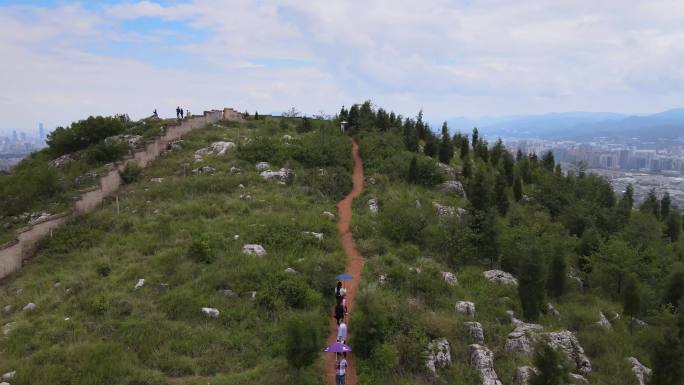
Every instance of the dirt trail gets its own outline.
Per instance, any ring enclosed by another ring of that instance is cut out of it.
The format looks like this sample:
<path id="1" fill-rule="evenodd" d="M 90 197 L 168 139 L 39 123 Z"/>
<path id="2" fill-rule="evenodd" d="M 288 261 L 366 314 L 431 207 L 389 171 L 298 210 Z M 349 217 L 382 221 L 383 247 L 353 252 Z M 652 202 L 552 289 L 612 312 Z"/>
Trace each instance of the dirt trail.
<path id="1" fill-rule="evenodd" d="M 353 141 L 352 152 L 354 160 L 353 178 L 353 190 L 337 204 L 339 218 L 337 224 L 338 232 L 343 249 L 346 255 L 346 273 L 352 274 L 353 280 L 344 282 L 347 292 L 346 296 L 347 300 L 348 314 L 345 318 L 350 334 L 353 334 L 352 318 L 355 296 L 359 287 L 360 279 L 364 264 L 364 259 L 356 249 L 349 226 L 352 218 L 352 200 L 362 193 L 364 182 L 363 167 L 357 143 Z M 335 385 L 335 355 L 331 353 L 325 353 L 325 366 L 326 384 Z M 347 357 L 349 364 L 346 377 L 346 385 L 357 385 L 356 370 L 353 353 Z M 328 344 L 335 343 L 337 334 L 337 326 L 330 310 L 330 332 L 327 340 Z"/>

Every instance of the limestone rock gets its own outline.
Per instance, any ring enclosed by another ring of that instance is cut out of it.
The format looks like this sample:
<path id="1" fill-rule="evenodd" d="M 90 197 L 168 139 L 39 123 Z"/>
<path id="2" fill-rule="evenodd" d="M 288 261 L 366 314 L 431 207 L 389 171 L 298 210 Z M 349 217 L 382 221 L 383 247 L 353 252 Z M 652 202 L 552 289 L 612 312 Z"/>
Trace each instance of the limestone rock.
<path id="1" fill-rule="evenodd" d="M 630 322 L 631 322 L 632 325 L 640 328 L 647 327 L 648 325 L 648 323 L 644 321 L 637 318 L 632 317 Z"/>
<path id="2" fill-rule="evenodd" d="M 368 200 L 368 207 L 372 214 L 376 215 L 379 211 L 378 199 L 372 198 Z"/>
<path id="3" fill-rule="evenodd" d="M 516 373 L 514 379 L 516 385 L 529 385 L 530 381 L 532 377 L 538 374 L 538 370 L 534 367 L 528 366 L 523 366 L 516 369 Z"/>
<path id="4" fill-rule="evenodd" d="M 382 274 L 380 274 L 378 278 L 378 281 L 381 286 L 385 284 L 387 279 L 386 275 Z"/>
<path id="5" fill-rule="evenodd" d="M 49 218 L 50 218 L 51 214 L 46 212 L 36 212 L 38 213 L 33 213 L 31 214 L 29 219 L 28 224 L 31 225 L 41 222 Z"/>
<path id="6" fill-rule="evenodd" d="M 561 331 L 548 333 L 549 341 L 552 346 L 563 351 L 568 358 L 573 362 L 577 371 L 582 374 L 585 375 L 589 374 L 592 370 L 590 362 L 579 342 L 574 334 L 566 329 Z"/>
<path id="7" fill-rule="evenodd" d="M 464 326 L 468 332 L 469 335 L 475 343 L 480 345 L 484 345 L 484 334 L 483 329 L 481 323 L 477 322 L 473 322 L 467 321 L 469 322 L 464 322 Z"/>
<path id="8" fill-rule="evenodd" d="M 71 155 L 70 154 L 66 154 L 52 160 L 48 163 L 49 167 L 54 168 L 61 168 L 67 164 L 73 161 L 73 159 Z"/>
<path id="9" fill-rule="evenodd" d="M 145 279 L 141 279 L 143 278 L 139 279 L 134 288 L 135 290 L 139 289 L 143 287 L 145 283 Z"/>
<path id="10" fill-rule="evenodd" d="M 33 303 L 28 303 L 23 309 L 23 311 L 33 311 L 38 307 Z"/>
<path id="11" fill-rule="evenodd" d="M 131 147 L 135 148 L 142 140 L 142 136 L 138 135 L 117 135 L 106 138 L 104 141 L 107 145 L 108 144 L 116 142 L 125 142 Z"/>
<path id="12" fill-rule="evenodd" d="M 451 178 L 453 178 L 457 176 L 457 174 L 456 170 L 452 167 L 446 164 L 439 162 L 438 161 L 437 165 L 444 174 Z"/>
<path id="13" fill-rule="evenodd" d="M 483 272 L 484 277 L 491 282 L 495 282 L 500 284 L 509 285 L 518 285 L 517 279 L 513 277 L 510 273 L 505 272 L 501 270 L 495 270 L 490 270 Z"/>
<path id="14" fill-rule="evenodd" d="M 263 179 L 268 180 L 275 179 L 281 182 L 286 182 L 290 177 L 294 175 L 294 171 L 290 169 L 282 168 L 278 171 L 272 171 L 268 170 L 260 172 L 260 175 Z"/>
<path id="15" fill-rule="evenodd" d="M 241 174 L 242 170 L 240 168 L 233 166 L 231 166 L 230 170 L 230 174 Z"/>
<path id="16" fill-rule="evenodd" d="M 8 335 L 13 331 L 16 326 L 16 322 L 10 322 L 6 324 L 2 327 L 3 336 L 4 335 Z"/>
<path id="17" fill-rule="evenodd" d="M 252 255 L 263 256 L 267 254 L 266 251 L 262 245 L 256 244 L 247 244 L 243 246 L 242 251 L 245 254 Z"/>
<path id="18" fill-rule="evenodd" d="M 458 285 L 458 281 L 456 276 L 453 272 L 441 272 L 443 278 L 446 283 L 450 286 L 456 286 Z"/>
<path id="19" fill-rule="evenodd" d="M 240 200 L 252 200 L 252 196 L 249 194 L 241 194 L 239 197 Z"/>
<path id="20" fill-rule="evenodd" d="M 0 382 L 0 385 L 12 385 L 10 383 L 6 382 Z"/>
<path id="21" fill-rule="evenodd" d="M 584 282 L 579 276 L 576 272 L 571 270 L 567 275 L 568 278 L 574 282 L 578 291 L 583 292 L 585 287 Z"/>
<path id="22" fill-rule="evenodd" d="M 458 313 L 470 316 L 474 316 L 475 314 L 475 305 L 473 302 L 467 301 L 459 301 L 455 306 L 455 311 Z"/>
<path id="23" fill-rule="evenodd" d="M 303 232 L 304 235 L 308 235 L 312 236 L 316 238 L 320 241 L 321 240 L 323 240 L 324 234 L 322 233 L 307 231 Z"/>
<path id="24" fill-rule="evenodd" d="M 441 368 L 445 368 L 451 366 L 451 358 L 449 342 L 444 338 L 437 338 L 428 343 L 426 354 L 426 366 L 431 373 L 436 374 L 436 369 Z"/>
<path id="25" fill-rule="evenodd" d="M 256 169 L 260 171 L 264 171 L 270 169 L 271 167 L 271 165 L 267 162 L 258 162 L 255 167 L 256 167 Z"/>
<path id="26" fill-rule="evenodd" d="M 639 385 L 645 385 L 649 383 L 651 378 L 652 370 L 640 363 L 638 359 L 634 357 L 627 357 L 626 359 L 632 367 L 632 371 L 637 379 Z"/>
<path id="27" fill-rule="evenodd" d="M 227 289 L 219 289 L 218 291 L 222 294 L 227 297 L 236 297 L 237 295 L 233 290 Z"/>
<path id="28" fill-rule="evenodd" d="M 3 307 L 3 313 L 7 315 L 12 313 L 14 309 L 12 305 L 7 305 Z"/>
<path id="29" fill-rule="evenodd" d="M 296 270 L 290 267 L 289 267 L 285 269 L 284 272 L 289 274 L 293 274 L 297 273 Z"/>
<path id="30" fill-rule="evenodd" d="M 202 313 L 209 317 L 214 318 L 218 318 L 220 314 L 219 310 L 214 308 L 204 307 L 201 310 Z"/>
<path id="31" fill-rule="evenodd" d="M 473 344 L 469 346 L 470 360 L 470 365 L 479 372 L 482 381 L 482 385 L 502 385 L 502 383 L 499 379 L 494 368 L 494 356 L 492 351 L 486 347 L 478 344 Z"/>
<path id="32" fill-rule="evenodd" d="M 517 352 L 522 353 L 529 353 L 533 352 L 536 343 L 538 339 L 538 334 L 543 331 L 543 327 L 539 324 L 527 323 L 517 319 L 511 315 L 511 320 L 515 327 L 515 328 L 512 332 L 508 334 L 505 346 L 505 351 L 511 353 Z"/>
<path id="33" fill-rule="evenodd" d="M 454 216 L 456 213 L 456 208 L 452 206 L 445 206 L 440 204 L 436 202 L 433 202 L 433 206 L 435 209 L 439 217 L 447 217 Z"/>
<path id="34" fill-rule="evenodd" d="M 326 211 L 324 211 L 323 214 L 324 215 L 330 219 L 331 220 L 335 220 L 335 216 L 332 212 Z"/>
<path id="35" fill-rule="evenodd" d="M 196 168 L 192 170 L 192 173 L 197 175 L 208 174 L 213 174 L 216 170 L 215 168 L 208 166 L 201 166 L 203 167 Z"/>
<path id="36" fill-rule="evenodd" d="M 229 150 L 235 147 L 235 143 L 226 141 L 219 141 L 213 143 L 206 147 L 195 151 L 194 156 L 196 160 L 201 160 L 203 156 L 210 155 L 217 155 L 221 156 L 225 154 Z"/>
<path id="37" fill-rule="evenodd" d="M 162 183 L 164 178 L 152 178 L 151 177 L 150 182 L 155 183 Z"/>
<path id="38" fill-rule="evenodd" d="M 440 185 L 440 189 L 445 193 L 455 195 L 461 197 L 465 197 L 465 191 L 461 181 L 451 180 L 445 182 Z"/>
<path id="39" fill-rule="evenodd" d="M 16 375 L 16 371 L 9 371 L 11 372 L 7 372 L 2 375 L 2 379 L 5 380 L 9 380 L 13 379 Z"/>
<path id="40" fill-rule="evenodd" d="M 612 330 L 612 326 L 609 321 L 605 316 L 603 312 L 599 312 L 600 316 L 599 321 L 596 322 L 597 325 L 605 329 L 606 330 Z"/>
<path id="41" fill-rule="evenodd" d="M 559 317 L 560 315 L 559 311 L 549 302 L 548 304 L 547 302 L 547 312 L 551 315 L 555 317 Z"/>
<path id="42" fill-rule="evenodd" d="M 285 141 L 290 141 L 294 138 L 290 135 L 283 135 L 282 139 Z"/>
<path id="43" fill-rule="evenodd" d="M 587 379 L 583 376 L 578 374 L 572 373 L 569 374 L 569 375 L 574 384 L 581 385 L 588 385 L 589 383 Z"/>

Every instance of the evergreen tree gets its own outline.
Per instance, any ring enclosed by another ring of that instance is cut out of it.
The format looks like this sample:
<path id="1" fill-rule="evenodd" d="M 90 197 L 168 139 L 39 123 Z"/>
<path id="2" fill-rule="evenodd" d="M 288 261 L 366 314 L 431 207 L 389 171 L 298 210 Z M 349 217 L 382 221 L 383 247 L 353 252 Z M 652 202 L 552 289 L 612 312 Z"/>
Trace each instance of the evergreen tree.
<path id="1" fill-rule="evenodd" d="M 678 212 L 674 211 L 669 213 L 666 220 L 666 235 L 671 242 L 674 243 L 678 241 L 682 231 L 682 216 Z"/>
<path id="2" fill-rule="evenodd" d="M 623 294 L 623 314 L 630 317 L 630 332 L 632 331 L 633 319 L 635 317 L 639 314 L 641 306 L 641 299 L 637 283 L 634 278 L 630 278 L 627 282 Z"/>
<path id="3" fill-rule="evenodd" d="M 551 151 L 547 151 L 542 157 L 541 164 L 542 168 L 550 172 L 554 172 L 555 162 L 554 156 Z"/>
<path id="4" fill-rule="evenodd" d="M 538 373 L 530 380 L 530 385 L 565 385 L 573 382 L 569 376 L 571 369 L 563 352 L 561 352 L 548 343 L 548 341 L 543 341 L 536 347 L 534 358 L 534 366 L 538 369 Z"/>
<path id="5" fill-rule="evenodd" d="M 344 105 L 343 105 L 338 116 L 339 121 L 347 121 L 349 113 L 348 110 L 346 110 Z"/>
<path id="6" fill-rule="evenodd" d="M 623 195 L 623 198 L 630 209 L 631 210 L 634 205 L 634 196 L 633 198 L 634 191 L 632 183 L 628 184 Z"/>
<path id="7" fill-rule="evenodd" d="M 447 124 L 445 120 L 442 127 L 442 137 L 439 148 L 439 160 L 441 163 L 448 164 L 450 163 L 454 153 L 453 148 L 450 137 L 448 131 Z"/>
<path id="8" fill-rule="evenodd" d="M 497 166 L 499 165 L 499 161 L 502 159 L 504 152 L 506 152 L 505 146 L 504 146 L 502 141 L 499 137 L 495 144 L 492 148 L 490 152 L 490 158 L 492 165 L 496 167 Z"/>
<path id="9" fill-rule="evenodd" d="M 664 385 L 682 385 L 684 377 L 684 322 L 682 319 L 684 312 L 679 311 L 678 314 L 678 325 L 668 326 L 669 331 L 663 332 L 664 336 L 659 339 L 655 345 L 651 356 L 652 366 L 652 371 L 651 384 Z"/>
<path id="10" fill-rule="evenodd" d="M 487 172 L 479 167 L 474 176 L 468 185 L 469 189 L 468 196 L 470 203 L 474 210 L 483 211 L 489 209 L 492 205 L 492 193 L 493 189 Z"/>
<path id="11" fill-rule="evenodd" d="M 417 158 L 414 156 L 411 161 L 408 172 L 408 181 L 411 183 L 416 183 L 418 180 L 418 169 Z"/>
<path id="12" fill-rule="evenodd" d="M 663 220 L 667 219 L 670 213 L 671 207 L 671 196 L 670 198 L 669 192 L 666 191 L 661 199 L 660 204 L 660 216 Z"/>
<path id="13" fill-rule="evenodd" d="M 390 130 L 391 124 L 389 116 L 384 109 L 380 108 L 379 108 L 376 115 L 376 120 L 375 124 L 378 130 L 382 132 L 386 132 Z"/>
<path id="14" fill-rule="evenodd" d="M 518 147 L 516 154 L 516 162 L 519 162 L 525 158 L 523 153 L 521 149 L 519 148 Z"/>
<path id="15" fill-rule="evenodd" d="M 532 183 L 532 169 L 529 158 L 523 158 L 522 160 L 518 162 L 518 166 L 522 180 L 525 184 L 529 184 Z"/>
<path id="16" fill-rule="evenodd" d="M 557 252 L 552 258 L 548 274 L 547 285 L 548 292 L 551 297 L 558 298 L 564 294 L 566 289 L 567 269 L 567 265 L 565 257 L 562 253 Z"/>
<path id="17" fill-rule="evenodd" d="M 431 133 L 427 136 L 426 141 L 426 143 L 424 149 L 424 153 L 426 156 L 433 157 L 433 158 L 437 155 L 439 147 L 438 141 L 436 137 Z"/>
<path id="18" fill-rule="evenodd" d="M 419 139 L 424 140 L 426 139 L 428 130 L 427 129 L 425 124 L 423 121 L 423 112 L 421 108 L 416 118 L 416 125 L 415 123 L 416 131 L 417 135 Z"/>
<path id="19" fill-rule="evenodd" d="M 469 226 L 472 233 L 472 243 L 475 248 L 479 260 L 488 261 L 491 268 L 495 263 L 499 258 L 499 250 L 498 241 L 499 233 L 496 226 L 496 215 L 493 210 L 479 211 L 471 209 L 469 220 Z"/>
<path id="20" fill-rule="evenodd" d="M 519 176 L 515 178 L 515 179 L 513 187 L 513 193 L 515 201 L 518 202 L 522 199 L 523 195 L 522 178 Z"/>
<path id="21" fill-rule="evenodd" d="M 563 176 L 562 169 L 561 165 L 559 164 L 558 163 L 555 167 L 554 171 L 554 175 L 558 178 L 562 177 Z"/>
<path id="22" fill-rule="evenodd" d="M 633 206 L 633 187 L 629 183 L 618 204 L 616 211 L 616 219 L 615 228 L 622 228 L 629 220 Z"/>
<path id="23" fill-rule="evenodd" d="M 506 177 L 501 169 L 497 175 L 496 179 L 494 192 L 497 210 L 501 216 L 505 216 L 507 212 L 509 207 L 509 203 L 507 193 L 507 186 Z"/>
<path id="24" fill-rule="evenodd" d="M 471 146 L 475 149 L 479 143 L 479 133 L 477 128 L 476 126 L 473 130 L 472 135 L 472 142 Z"/>
<path id="25" fill-rule="evenodd" d="M 407 118 L 404 123 L 403 129 L 404 131 L 403 135 L 404 139 L 405 147 L 406 145 L 407 150 L 414 152 L 418 152 L 419 148 L 419 142 L 418 137 L 415 130 L 415 123 L 411 120 Z"/>
<path id="26" fill-rule="evenodd" d="M 679 266 L 669 277 L 665 289 L 663 303 L 671 305 L 677 307 L 684 298 L 684 266 Z"/>
<path id="27" fill-rule="evenodd" d="M 465 135 L 461 137 L 459 148 L 460 156 L 462 160 L 469 158 L 469 150 L 470 148 L 467 136 Z"/>
<path id="28" fill-rule="evenodd" d="M 360 120 L 359 112 L 359 108 L 358 104 L 353 104 L 349 111 L 348 118 L 347 131 L 353 135 L 357 133 L 359 128 Z"/>
<path id="29" fill-rule="evenodd" d="M 656 218 L 660 218 L 660 205 L 654 189 L 651 189 L 648 194 L 646 200 L 642 203 L 640 207 L 640 211 L 646 213 L 652 213 Z"/>
<path id="30" fill-rule="evenodd" d="M 512 155 L 509 151 L 505 150 L 503 153 L 502 158 L 503 169 L 505 173 L 506 177 L 507 185 L 512 187 L 514 183 L 515 173 L 515 162 Z"/>
<path id="31" fill-rule="evenodd" d="M 470 160 L 471 159 L 466 158 L 463 162 L 462 171 L 462 176 L 466 179 L 470 179 L 472 176 L 472 164 Z"/>
<path id="32" fill-rule="evenodd" d="M 489 155 L 488 144 L 486 140 L 480 139 L 477 144 L 477 146 L 473 149 L 476 156 L 483 160 L 484 163 L 489 162 Z"/>
<path id="33" fill-rule="evenodd" d="M 536 320 L 543 309 L 545 298 L 545 289 L 546 274 L 540 250 L 537 245 L 530 245 L 529 252 L 524 255 L 520 262 L 520 270 L 518 291 L 523 311 L 524 318 L 532 321 Z"/>

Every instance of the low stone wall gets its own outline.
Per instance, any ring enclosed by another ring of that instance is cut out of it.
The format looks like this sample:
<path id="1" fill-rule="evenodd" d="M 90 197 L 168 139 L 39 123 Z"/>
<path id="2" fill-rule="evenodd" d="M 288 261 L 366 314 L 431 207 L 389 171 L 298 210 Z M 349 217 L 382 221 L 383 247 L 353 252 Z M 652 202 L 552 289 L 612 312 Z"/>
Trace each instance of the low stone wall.
<path id="1" fill-rule="evenodd" d="M 45 237 L 52 234 L 52 231 L 77 216 L 91 212 L 101 205 L 104 199 L 113 195 L 120 187 L 122 182 L 119 172 L 123 170 L 128 163 L 135 163 L 144 168 L 160 156 L 166 150 L 169 143 L 182 137 L 193 131 L 204 127 L 208 124 L 216 123 L 222 120 L 242 121 L 242 115 L 230 107 L 220 110 L 205 111 L 203 115 L 194 115 L 167 127 L 164 133 L 146 144 L 144 149 L 137 151 L 123 161 L 112 165 L 106 173 L 99 178 L 98 186 L 81 192 L 80 196 L 75 200 L 72 210 L 54 215 L 17 231 L 15 240 L 4 244 L 0 246 L 0 280 L 19 270 L 24 260 L 31 257 L 35 252 L 40 241 Z"/>

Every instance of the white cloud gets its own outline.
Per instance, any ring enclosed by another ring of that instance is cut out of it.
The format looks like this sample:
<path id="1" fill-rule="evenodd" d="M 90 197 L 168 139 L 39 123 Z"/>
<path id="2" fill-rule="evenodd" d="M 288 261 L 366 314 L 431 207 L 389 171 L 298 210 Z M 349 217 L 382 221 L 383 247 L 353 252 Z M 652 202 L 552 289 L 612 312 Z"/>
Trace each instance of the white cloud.
<path id="1" fill-rule="evenodd" d="M 684 95 L 684 8 L 678 0 L 635 1 L 627 3 L 621 0 L 556 2 L 541 0 L 502 1 L 392 0 L 300 1 L 199 0 L 165 6 L 153 1 L 124 2 L 93 11 L 70 3 L 51 9 L 35 7 L 0 7 L 0 49 L 6 59 L 0 61 L 3 87 L 0 93 L 0 113 L 7 117 L 2 125 L 32 126 L 38 119 L 59 125 L 88 114 L 127 111 L 138 117 L 154 109 L 184 103 L 192 110 L 229 105 L 267 112 L 284 110 L 294 103 L 303 111 L 337 111 L 340 105 L 371 98 L 377 103 L 410 115 L 422 107 L 426 113 L 439 118 L 456 115 L 501 114 L 575 110 L 655 111 L 676 106 Z M 135 23 L 143 17 L 180 22 L 207 33 L 205 38 L 168 45 L 168 38 L 178 31 L 139 32 L 120 28 L 121 21 Z M 151 61 L 140 56 L 109 53 L 92 49 L 113 42 L 124 44 L 158 44 L 162 52 L 180 52 L 192 57 L 181 65 L 166 66 L 163 56 Z M 296 60 L 297 66 L 278 66 L 280 59 Z"/>

